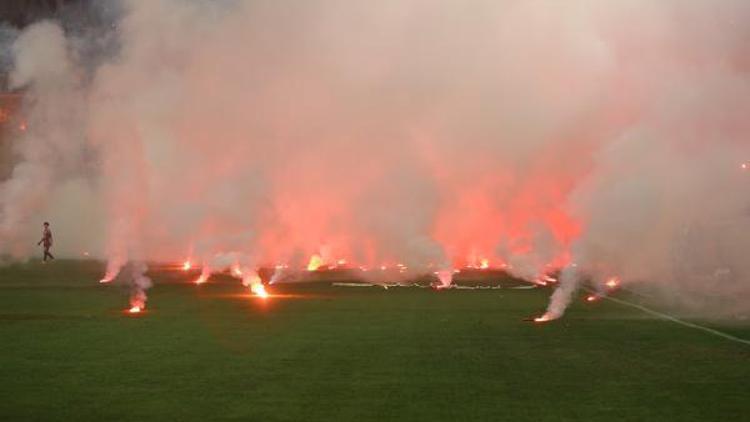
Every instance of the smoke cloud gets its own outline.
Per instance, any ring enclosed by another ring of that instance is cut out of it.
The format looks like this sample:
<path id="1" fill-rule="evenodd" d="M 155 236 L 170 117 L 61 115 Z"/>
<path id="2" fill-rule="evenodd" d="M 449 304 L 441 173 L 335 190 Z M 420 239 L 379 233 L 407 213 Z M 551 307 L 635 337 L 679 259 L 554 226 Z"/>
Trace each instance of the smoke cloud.
<path id="1" fill-rule="evenodd" d="M 750 311 L 750 264 L 743 256 L 750 246 L 750 173 L 741 166 L 750 159 L 750 60 L 750 5 L 742 0 L 588 1 L 379 1 L 312 0 L 307 2 L 124 0 L 99 10 L 112 24 L 77 32 L 48 21 L 24 29 L 13 45 L 13 86 L 23 88 L 28 130 L 13 141 L 17 157 L 11 177 L 0 184 L 0 253 L 28 257 L 31 233 L 44 217 L 52 220 L 62 255 L 79 256 L 84 251 L 108 259 L 106 278 L 113 279 L 128 262 L 160 261 L 181 262 L 187 258 L 217 270 L 235 265 L 252 281 L 259 266 L 304 268 L 315 254 L 324 266 L 341 261 L 368 268 L 400 264 L 415 273 L 438 272 L 442 285 L 453 268 L 490 264 L 531 280 L 562 268 L 565 281 L 553 302 L 559 316 L 582 278 L 596 284 L 616 275 L 625 284 L 708 314 Z"/>

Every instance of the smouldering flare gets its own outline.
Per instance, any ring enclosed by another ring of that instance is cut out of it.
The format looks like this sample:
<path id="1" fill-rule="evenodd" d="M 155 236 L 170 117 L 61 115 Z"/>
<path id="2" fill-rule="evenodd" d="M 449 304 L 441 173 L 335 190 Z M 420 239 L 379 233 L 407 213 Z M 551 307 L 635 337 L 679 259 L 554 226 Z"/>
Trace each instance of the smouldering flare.
<path id="1" fill-rule="evenodd" d="M 598 300 L 599 298 L 599 296 L 595 295 L 591 294 L 593 295 L 589 295 L 584 299 L 588 302 L 593 302 Z"/>
<path id="2" fill-rule="evenodd" d="M 143 309 L 139 306 L 132 306 L 128 311 L 128 313 L 140 313 L 142 310 Z"/>
<path id="3" fill-rule="evenodd" d="M 196 280 L 194 280 L 194 284 L 199 285 L 206 283 L 209 280 L 210 276 L 210 272 L 204 269 L 204 270 Z"/>
<path id="4" fill-rule="evenodd" d="M 182 266 L 182 270 L 184 271 L 188 271 L 192 268 L 192 264 L 190 260 L 186 260 L 183 264 Z"/>
<path id="5" fill-rule="evenodd" d="M 488 269 L 489 267 L 489 260 L 485 258 L 481 259 L 479 268 L 482 269 Z"/>

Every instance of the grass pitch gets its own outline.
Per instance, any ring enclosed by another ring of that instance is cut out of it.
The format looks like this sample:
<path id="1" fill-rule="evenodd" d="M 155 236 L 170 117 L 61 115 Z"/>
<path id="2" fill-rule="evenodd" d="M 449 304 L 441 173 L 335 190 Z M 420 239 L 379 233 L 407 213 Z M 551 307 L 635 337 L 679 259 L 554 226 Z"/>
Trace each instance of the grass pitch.
<path id="1" fill-rule="evenodd" d="M 745 420 L 750 414 L 750 347 L 648 316 L 639 311 L 606 301 L 590 304 L 577 300 L 563 320 L 541 325 L 521 321 L 545 309 L 549 290 L 455 290 L 438 292 L 415 288 L 330 287 L 321 284 L 269 289 L 282 296 L 263 300 L 249 296 L 237 281 L 219 277 L 202 286 L 192 285 L 183 273 L 152 272 L 156 285 L 149 292 L 148 312 L 137 316 L 126 315 L 127 291 L 116 285 L 98 285 L 102 264 L 64 261 L 45 266 L 35 263 L 0 268 L 0 420 L 253 420 L 264 421 L 485 420 L 532 421 L 593 420 L 644 421 L 650 420 L 709 421 Z M 716 327 L 737 336 L 750 339 L 750 326 Z"/>

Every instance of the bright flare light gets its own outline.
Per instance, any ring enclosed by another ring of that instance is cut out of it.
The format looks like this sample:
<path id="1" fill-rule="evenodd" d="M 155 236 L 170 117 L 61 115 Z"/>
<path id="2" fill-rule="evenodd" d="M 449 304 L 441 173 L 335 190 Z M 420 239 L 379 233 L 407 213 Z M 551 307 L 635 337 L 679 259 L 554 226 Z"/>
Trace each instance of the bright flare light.
<path id="1" fill-rule="evenodd" d="M 588 302 L 593 302 L 598 300 L 599 298 L 598 296 L 594 295 L 588 295 L 585 300 Z"/>
<path id="2" fill-rule="evenodd" d="M 201 274 L 194 282 L 194 284 L 199 285 L 207 282 L 209 277 L 206 275 L 205 274 Z"/>
<path id="3" fill-rule="evenodd" d="M 550 317 L 549 313 L 546 313 L 540 317 L 534 318 L 534 322 L 547 322 L 552 320 L 551 315 Z"/>
<path id="4" fill-rule="evenodd" d="M 319 255 L 315 254 L 313 254 L 310 258 L 309 262 L 307 266 L 307 271 L 316 271 L 321 267 L 322 263 L 322 259 Z"/>
<path id="5" fill-rule="evenodd" d="M 620 283 L 620 281 L 617 277 L 613 277 L 609 279 L 608 279 L 606 283 L 605 283 L 608 288 L 612 289 L 618 287 Z"/>
<path id="6" fill-rule="evenodd" d="M 251 285 L 251 290 L 254 294 L 263 299 L 265 299 L 269 297 L 268 293 L 265 289 L 264 285 L 260 283 L 256 283 Z"/>
<path id="7" fill-rule="evenodd" d="M 489 268 L 489 260 L 485 258 L 480 260 L 480 269 L 485 269 Z"/>
<path id="8" fill-rule="evenodd" d="M 191 264 L 190 260 L 187 260 L 183 263 L 182 268 L 183 271 L 189 271 L 192 267 L 192 262 Z"/>
<path id="9" fill-rule="evenodd" d="M 139 306 L 132 306 L 128 311 L 128 313 L 134 314 L 135 313 L 140 313 L 142 310 L 143 309 Z"/>

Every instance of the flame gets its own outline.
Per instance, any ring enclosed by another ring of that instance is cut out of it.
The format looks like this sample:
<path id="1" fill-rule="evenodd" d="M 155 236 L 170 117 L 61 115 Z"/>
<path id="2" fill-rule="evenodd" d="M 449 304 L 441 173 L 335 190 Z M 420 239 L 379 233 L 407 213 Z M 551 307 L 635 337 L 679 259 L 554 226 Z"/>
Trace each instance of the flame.
<path id="1" fill-rule="evenodd" d="M 542 323 L 551 321 L 559 319 L 562 316 L 559 313 L 551 311 L 547 311 L 542 315 L 533 319 L 534 322 L 538 323 Z"/>
<path id="2" fill-rule="evenodd" d="M 339 259 L 337 262 L 338 265 L 341 266 L 346 265 L 347 261 L 344 259 Z"/>
<path id="3" fill-rule="evenodd" d="M 132 314 L 135 313 L 139 313 L 143 310 L 142 309 L 141 307 L 136 305 L 137 306 L 133 306 L 127 311 Z"/>
<path id="4" fill-rule="evenodd" d="M 609 279 L 605 283 L 608 288 L 613 289 L 619 286 L 620 282 L 619 278 L 615 277 L 613 277 Z"/>
<path id="5" fill-rule="evenodd" d="M 186 260 L 183 264 L 182 266 L 182 270 L 184 271 L 188 271 L 192 268 L 192 264 L 190 260 Z"/>
<path id="6" fill-rule="evenodd" d="M 254 294 L 263 299 L 267 299 L 269 296 L 268 292 L 266 291 L 264 286 L 262 283 L 258 282 L 251 285 L 251 290 Z"/>
<path id="7" fill-rule="evenodd" d="M 481 269 L 485 269 L 489 268 L 489 260 L 485 258 L 481 259 L 479 268 Z"/>
<path id="8" fill-rule="evenodd" d="M 322 258 L 317 254 L 313 254 L 310 258 L 309 262 L 307 266 L 307 271 L 316 271 L 321 267 L 322 263 Z"/>
<path id="9" fill-rule="evenodd" d="M 99 279 L 99 283 L 104 284 L 108 283 L 112 281 L 112 278 L 108 276 L 106 276 L 100 280 Z"/>
<path id="10" fill-rule="evenodd" d="M 596 295 L 588 295 L 585 300 L 588 302 L 593 302 L 598 300 L 600 298 Z"/>
<path id="11" fill-rule="evenodd" d="M 546 313 L 541 316 L 536 318 L 534 318 L 534 322 L 538 322 L 538 323 L 551 321 L 553 319 L 549 313 Z"/>
<path id="12" fill-rule="evenodd" d="M 208 276 L 207 274 L 202 273 L 195 281 L 194 279 L 194 284 L 199 285 L 207 282 L 209 277 Z"/>
<path id="13" fill-rule="evenodd" d="M 231 270 L 233 275 L 237 277 L 242 277 L 243 273 L 242 269 L 240 268 L 238 264 L 234 264 L 236 265 L 233 265 Z"/>

